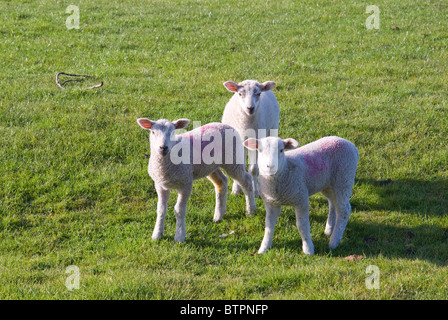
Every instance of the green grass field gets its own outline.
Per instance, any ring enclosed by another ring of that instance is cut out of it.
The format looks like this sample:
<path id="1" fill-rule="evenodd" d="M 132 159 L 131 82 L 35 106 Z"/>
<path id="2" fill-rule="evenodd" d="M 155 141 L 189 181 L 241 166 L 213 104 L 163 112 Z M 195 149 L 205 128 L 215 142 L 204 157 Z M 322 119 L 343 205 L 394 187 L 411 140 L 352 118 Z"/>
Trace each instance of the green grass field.
<path id="1" fill-rule="evenodd" d="M 448 2 L 434 0 L 361 2 L 324 0 L 318 1 L 158 1 L 0 1 L 0 299 L 448 299 L 448 67 Z M 264 255 L 255 255 L 264 234 L 264 205 L 259 198 L 257 216 L 245 217 L 243 196 L 229 196 L 225 220 L 213 224 L 214 188 L 207 179 L 195 181 L 187 212 L 187 241 L 182 244 L 173 243 L 175 220 L 173 209 L 177 194 L 171 193 L 164 238 L 157 242 L 150 240 L 156 217 L 157 196 L 147 172 L 148 134 L 137 125 L 136 118 L 169 119 L 187 118 L 204 123 L 219 121 L 230 94 L 221 84 L 227 80 L 241 81 L 247 79 L 277 81 L 274 91 L 281 107 L 279 136 L 295 138 L 302 145 L 328 135 L 337 135 L 356 143 L 361 156 L 352 201 L 353 211 L 340 247 L 332 251 L 328 249 L 328 239 L 323 233 L 329 206 L 322 195 L 313 196 L 310 203 L 311 233 L 316 249 L 313 257 L 303 255 L 293 209 L 284 207 L 278 222 L 272 249 Z M 97 76 L 83 83 L 68 83 L 64 91 L 55 84 L 57 71 Z M 372 4 L 380 8 L 380 29 L 366 29 L 366 7 Z M 80 289 L 66 289 L 67 267 L 75 264 L 80 270 Z M 66 29 L 67 7 L 72 4 L 79 7 L 80 29 Z M 371 265 L 379 267 L 379 289 L 368 289 L 366 268 Z M 84 88 L 104 80 L 104 87 L 88 90 Z M 351 262 L 345 259 L 352 254 L 364 257 Z M 380 185 L 378 181 L 392 179 L 390 184 Z"/>

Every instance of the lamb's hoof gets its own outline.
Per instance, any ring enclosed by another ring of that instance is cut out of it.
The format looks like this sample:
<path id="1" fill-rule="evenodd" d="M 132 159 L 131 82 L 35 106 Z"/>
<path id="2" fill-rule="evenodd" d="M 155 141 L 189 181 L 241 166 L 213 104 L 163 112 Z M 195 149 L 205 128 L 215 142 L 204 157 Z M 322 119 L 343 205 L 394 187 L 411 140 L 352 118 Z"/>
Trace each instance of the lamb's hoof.
<path id="1" fill-rule="evenodd" d="M 330 250 L 334 250 L 338 247 L 339 243 L 335 244 L 330 242 L 329 247 Z"/>
<path id="2" fill-rule="evenodd" d="M 152 240 L 155 241 L 156 241 L 162 238 L 162 235 L 152 235 Z"/>
<path id="3" fill-rule="evenodd" d="M 246 210 L 246 215 L 249 216 L 255 216 L 256 214 L 256 208 L 254 208 L 252 209 Z"/>
<path id="4" fill-rule="evenodd" d="M 177 243 L 183 243 L 185 241 L 186 237 L 186 235 L 181 235 L 183 236 L 176 236 L 174 237 L 174 241 Z"/>
<path id="5" fill-rule="evenodd" d="M 311 256 L 314 255 L 314 246 L 309 246 L 311 247 L 304 247 L 302 248 L 303 250 L 303 254 L 304 252 L 307 256 Z"/>
<path id="6" fill-rule="evenodd" d="M 343 237 L 336 237 L 335 233 L 334 235 L 333 233 L 332 235 L 329 242 L 329 248 L 332 250 L 336 249 L 339 245 L 342 239 L 341 238 Z"/>

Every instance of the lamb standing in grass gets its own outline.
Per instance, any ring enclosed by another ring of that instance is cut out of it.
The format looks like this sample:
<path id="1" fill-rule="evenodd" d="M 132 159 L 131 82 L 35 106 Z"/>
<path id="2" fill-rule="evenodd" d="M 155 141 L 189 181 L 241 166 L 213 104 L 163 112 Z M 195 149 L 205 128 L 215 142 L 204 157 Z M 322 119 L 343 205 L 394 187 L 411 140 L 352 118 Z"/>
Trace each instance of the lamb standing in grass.
<path id="1" fill-rule="evenodd" d="M 297 227 L 301 235 L 303 252 L 308 255 L 314 254 L 314 247 L 310 235 L 309 210 L 309 197 L 319 191 L 328 199 L 329 207 L 329 215 L 326 223 L 325 234 L 330 237 L 329 247 L 333 249 L 337 247 L 341 240 L 351 212 L 350 200 L 359 158 L 358 150 L 352 143 L 342 138 L 332 136 L 323 138 L 297 149 L 299 143 L 291 138 L 283 140 L 279 138 L 270 137 L 258 140 L 254 139 L 247 139 L 244 143 L 246 148 L 258 151 L 258 161 L 260 169 L 260 174 L 258 182 L 260 194 L 264 201 L 266 209 L 265 234 L 258 253 L 264 253 L 271 247 L 274 229 L 283 204 L 294 206 L 297 222 Z M 296 149 L 286 153 L 287 149 Z"/>
<path id="2" fill-rule="evenodd" d="M 279 106 L 272 90 L 275 85 L 274 81 L 268 81 L 261 84 L 257 81 L 253 80 L 246 80 L 238 84 L 229 80 L 223 84 L 230 92 L 234 92 L 234 94 L 226 106 L 222 118 L 222 123 L 228 124 L 237 130 L 242 141 L 248 138 L 260 138 L 273 135 L 277 136 L 277 132 L 271 134 L 270 130 L 278 130 L 279 120 Z M 249 171 L 252 175 L 254 192 L 255 196 L 258 197 L 257 179 L 258 173 L 258 168 L 256 162 L 256 152 L 249 152 Z M 238 194 L 241 190 L 240 186 L 235 180 L 232 189 L 232 194 Z M 246 151 L 245 151 L 244 160 L 247 156 Z"/>
<path id="3" fill-rule="evenodd" d="M 157 221 L 153 232 L 152 239 L 158 239 L 162 237 L 170 189 L 176 189 L 178 193 L 178 199 L 175 208 L 176 222 L 175 241 L 184 242 L 186 235 L 185 219 L 187 203 L 191 193 L 193 181 L 206 176 L 214 184 L 216 193 L 216 201 L 214 221 L 222 220 L 226 209 L 227 189 L 227 178 L 220 168 L 224 169 L 230 177 L 240 183 L 246 198 L 246 212 L 250 214 L 254 213 L 256 208 L 254 197 L 251 177 L 242 161 L 237 159 L 238 154 L 243 154 L 243 150 L 239 151 L 235 148 L 243 149 L 242 143 L 234 129 L 227 125 L 220 123 L 211 123 L 180 135 L 175 135 L 174 130 L 185 128 L 189 123 L 189 119 L 180 119 L 173 122 L 163 119 L 155 121 L 140 117 L 137 122 L 143 128 L 151 131 L 150 138 L 151 155 L 148 166 L 148 173 L 154 181 L 158 196 L 157 213 Z M 215 139 L 226 137 L 226 135 L 236 139 L 236 143 L 226 144 Z M 210 152 L 207 157 L 206 150 Z"/>

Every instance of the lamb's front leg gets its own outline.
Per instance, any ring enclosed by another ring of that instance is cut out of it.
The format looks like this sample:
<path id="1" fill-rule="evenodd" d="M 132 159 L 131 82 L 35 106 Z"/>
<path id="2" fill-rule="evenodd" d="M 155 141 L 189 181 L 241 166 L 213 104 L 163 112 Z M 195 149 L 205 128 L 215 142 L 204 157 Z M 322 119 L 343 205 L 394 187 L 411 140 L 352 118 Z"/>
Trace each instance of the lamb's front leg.
<path id="1" fill-rule="evenodd" d="M 271 247 L 275 226 L 277 222 L 278 217 L 280 214 L 281 210 L 281 206 L 273 206 L 265 202 L 266 213 L 265 224 L 265 232 L 263 240 L 260 247 L 258 251 L 259 255 L 264 253 Z"/>
<path id="2" fill-rule="evenodd" d="M 174 208 L 176 217 L 176 228 L 174 240 L 177 242 L 184 242 L 186 235 L 186 230 L 185 219 L 186 215 L 187 203 L 191 193 L 192 187 L 191 183 L 178 190 L 178 197 L 177 202 Z"/>
<path id="3" fill-rule="evenodd" d="M 164 189 L 163 187 L 155 185 L 158 196 L 157 211 L 157 218 L 154 230 L 153 229 L 152 239 L 155 240 L 159 239 L 162 237 L 164 229 L 164 225 L 167 209 L 167 205 L 170 193 L 169 189 Z"/>

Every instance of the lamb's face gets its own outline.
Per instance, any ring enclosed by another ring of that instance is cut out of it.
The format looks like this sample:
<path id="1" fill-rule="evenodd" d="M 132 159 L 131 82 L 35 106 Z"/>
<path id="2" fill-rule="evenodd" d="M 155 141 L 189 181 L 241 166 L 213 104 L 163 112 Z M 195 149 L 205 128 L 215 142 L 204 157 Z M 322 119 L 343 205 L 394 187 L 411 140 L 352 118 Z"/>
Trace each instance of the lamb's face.
<path id="1" fill-rule="evenodd" d="M 239 86 L 238 93 L 239 104 L 242 109 L 246 114 L 251 115 L 255 114 L 259 108 L 260 104 L 260 97 L 262 92 L 259 83 L 254 81 L 248 82 L 243 82 L 241 86 Z"/>
<path id="2" fill-rule="evenodd" d="M 282 168 L 283 164 L 285 160 L 284 155 L 284 146 L 283 142 L 280 138 L 270 137 L 266 137 L 268 138 L 261 139 L 258 148 L 258 163 L 260 175 L 267 176 L 272 176 L 276 174 L 279 168 Z"/>
<path id="3" fill-rule="evenodd" d="M 150 138 L 151 151 L 155 150 L 156 152 L 160 152 L 163 156 L 167 155 L 173 146 L 174 144 L 175 135 L 174 134 L 175 128 L 172 122 L 163 119 L 155 122 L 151 129 Z"/>
<path id="4" fill-rule="evenodd" d="M 170 152 L 172 148 L 177 142 L 175 136 L 175 130 L 183 128 L 187 126 L 191 122 L 187 119 L 180 119 L 173 122 L 163 119 L 157 121 L 153 121 L 148 119 L 143 118 L 139 118 L 137 121 L 141 127 L 145 129 L 150 130 L 150 139 L 151 153 L 158 153 L 165 156 Z"/>
<path id="5" fill-rule="evenodd" d="M 262 92 L 270 90 L 275 86 L 275 82 L 269 81 L 265 82 L 261 84 L 257 81 L 253 80 L 246 80 L 238 84 L 234 82 L 230 81 L 225 82 L 224 85 L 229 91 L 234 92 L 238 95 L 238 101 L 241 108 L 246 114 L 250 116 L 255 114 L 258 110 L 260 106 L 260 100 Z"/>
<path id="6" fill-rule="evenodd" d="M 258 160 L 259 174 L 263 176 L 272 176 L 276 175 L 276 173 L 281 171 L 284 166 L 286 162 L 285 154 L 285 150 L 293 149 L 298 147 L 298 142 L 291 138 L 283 140 L 279 138 L 275 137 L 267 137 L 262 139 L 247 139 L 244 143 L 245 147 L 251 150 L 257 150 L 258 154 Z"/>

